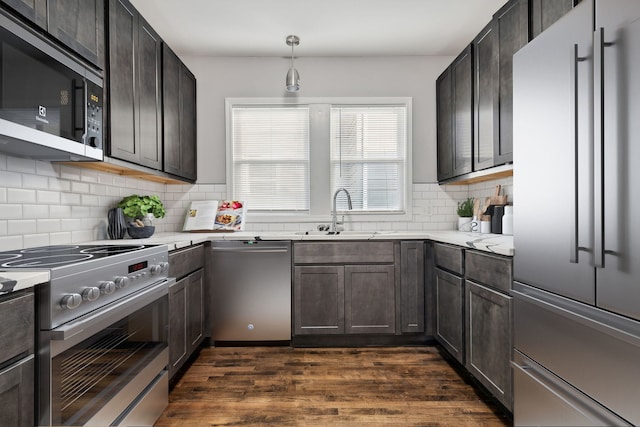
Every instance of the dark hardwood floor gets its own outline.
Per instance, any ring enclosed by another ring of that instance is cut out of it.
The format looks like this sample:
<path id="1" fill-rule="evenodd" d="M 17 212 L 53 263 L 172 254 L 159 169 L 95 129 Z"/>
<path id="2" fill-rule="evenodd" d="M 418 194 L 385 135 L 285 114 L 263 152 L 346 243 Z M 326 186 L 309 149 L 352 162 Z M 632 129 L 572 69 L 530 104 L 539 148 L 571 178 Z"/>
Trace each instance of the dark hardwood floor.
<path id="1" fill-rule="evenodd" d="M 512 421 L 483 393 L 476 391 L 442 356 L 437 347 L 339 348 L 241 347 L 203 348 L 195 361 L 179 380 L 170 394 L 169 405 L 155 425 L 157 427 L 180 426 L 257 425 L 318 425 L 322 426 L 357 425 L 387 425 L 420 426 L 452 425 L 459 426 L 510 426 Z"/>

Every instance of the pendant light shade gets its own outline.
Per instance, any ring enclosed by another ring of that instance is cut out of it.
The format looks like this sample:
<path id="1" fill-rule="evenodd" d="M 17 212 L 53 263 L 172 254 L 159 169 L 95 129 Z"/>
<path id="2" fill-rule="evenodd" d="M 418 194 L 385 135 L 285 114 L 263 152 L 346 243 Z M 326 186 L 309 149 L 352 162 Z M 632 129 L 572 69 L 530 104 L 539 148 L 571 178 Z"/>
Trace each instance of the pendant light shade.
<path id="1" fill-rule="evenodd" d="M 287 73 L 286 78 L 286 90 L 289 92 L 298 92 L 300 89 L 300 79 L 298 71 L 294 68 L 294 46 L 299 45 L 300 41 L 298 37 L 294 35 L 291 35 L 286 38 L 286 42 L 288 46 L 291 46 L 291 66 Z"/>

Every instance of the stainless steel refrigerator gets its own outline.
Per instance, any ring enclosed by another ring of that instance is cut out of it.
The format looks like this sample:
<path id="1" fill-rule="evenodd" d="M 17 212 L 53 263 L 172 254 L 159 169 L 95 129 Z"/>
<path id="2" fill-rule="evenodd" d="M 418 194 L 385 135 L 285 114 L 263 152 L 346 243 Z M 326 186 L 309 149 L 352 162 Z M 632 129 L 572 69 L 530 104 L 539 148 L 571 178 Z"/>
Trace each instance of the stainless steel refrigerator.
<path id="1" fill-rule="evenodd" d="M 640 213 L 640 15 L 640 0 L 584 0 L 570 12 L 514 55 L 514 190 L 517 200 L 514 216 L 514 421 L 516 425 L 640 425 L 640 222 L 634 213 Z"/>

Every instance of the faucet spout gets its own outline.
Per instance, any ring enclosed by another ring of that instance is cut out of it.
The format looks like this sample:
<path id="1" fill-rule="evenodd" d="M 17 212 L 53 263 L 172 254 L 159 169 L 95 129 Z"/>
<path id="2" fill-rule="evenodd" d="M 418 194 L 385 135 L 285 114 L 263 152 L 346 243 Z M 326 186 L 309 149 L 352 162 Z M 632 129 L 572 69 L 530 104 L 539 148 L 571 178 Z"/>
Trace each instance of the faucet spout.
<path id="1" fill-rule="evenodd" d="M 332 228 L 331 233 L 333 234 L 337 233 L 337 211 L 336 207 L 337 201 L 337 196 L 341 191 L 345 193 L 347 197 L 348 207 L 349 210 L 352 210 L 352 202 L 350 194 L 346 188 L 338 188 L 335 192 L 333 198 L 332 222 Z"/>

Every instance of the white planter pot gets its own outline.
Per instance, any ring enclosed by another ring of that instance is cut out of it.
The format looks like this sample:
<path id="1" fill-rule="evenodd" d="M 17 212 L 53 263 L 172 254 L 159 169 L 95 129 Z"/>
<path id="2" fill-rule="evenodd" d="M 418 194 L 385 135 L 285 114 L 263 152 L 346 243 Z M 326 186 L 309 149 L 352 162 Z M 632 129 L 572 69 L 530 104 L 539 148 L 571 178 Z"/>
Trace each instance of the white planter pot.
<path id="1" fill-rule="evenodd" d="M 458 220 L 458 229 L 459 231 L 468 232 L 472 231 L 471 223 L 472 219 L 471 217 L 459 217 Z"/>

